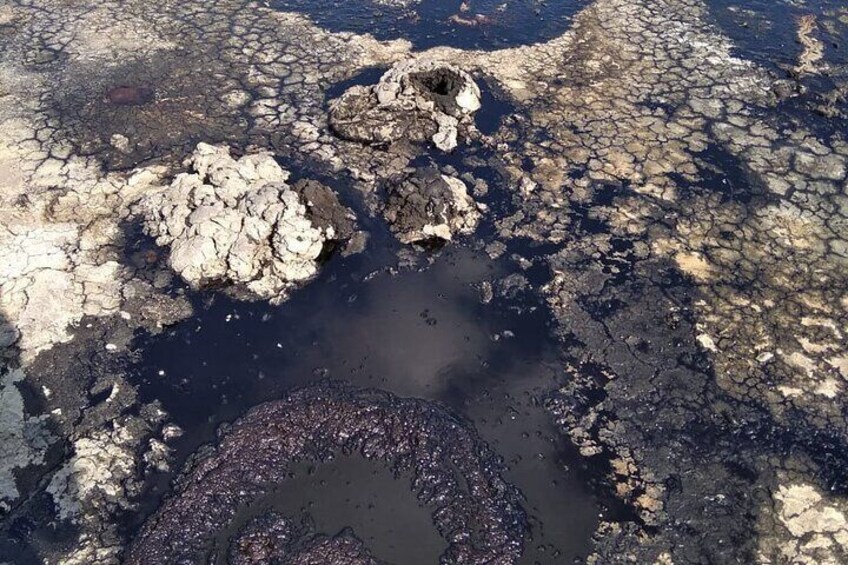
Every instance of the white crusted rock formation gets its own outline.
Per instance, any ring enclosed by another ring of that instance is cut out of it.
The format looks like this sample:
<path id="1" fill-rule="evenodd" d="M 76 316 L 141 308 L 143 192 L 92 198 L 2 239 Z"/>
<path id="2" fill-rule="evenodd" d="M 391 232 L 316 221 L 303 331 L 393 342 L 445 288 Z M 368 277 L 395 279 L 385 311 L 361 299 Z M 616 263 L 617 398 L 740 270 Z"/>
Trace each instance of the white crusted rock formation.
<path id="1" fill-rule="evenodd" d="M 306 206 L 286 182 L 289 173 L 280 167 L 269 153 L 259 153 L 234 159 L 227 148 L 200 143 L 188 161 L 193 172 L 179 174 L 169 186 L 146 198 L 142 204 L 146 230 L 162 246 L 170 246 L 169 265 L 194 288 L 216 282 L 234 286 L 259 297 L 277 301 L 283 299 L 286 291 L 296 283 L 312 277 L 317 271 L 317 260 L 326 241 L 336 237 L 334 226 L 318 227 L 310 221 Z"/>

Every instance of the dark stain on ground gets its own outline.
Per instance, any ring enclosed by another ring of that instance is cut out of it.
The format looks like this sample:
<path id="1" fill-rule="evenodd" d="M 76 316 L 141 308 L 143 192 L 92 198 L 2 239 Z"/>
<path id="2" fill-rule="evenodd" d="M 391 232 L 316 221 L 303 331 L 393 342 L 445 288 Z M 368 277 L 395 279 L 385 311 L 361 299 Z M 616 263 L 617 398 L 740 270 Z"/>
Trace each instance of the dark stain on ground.
<path id="1" fill-rule="evenodd" d="M 130 60 L 116 67 L 75 67 L 64 73 L 44 102 L 48 113 L 56 119 L 57 133 L 74 145 L 74 153 L 86 156 L 96 156 L 107 170 L 127 170 L 153 159 L 166 160 L 170 157 L 186 155 L 200 141 L 215 143 L 226 141 L 244 140 L 249 124 L 244 112 L 228 108 L 221 100 L 219 87 L 210 85 L 198 68 L 222 67 L 221 63 L 198 58 L 187 61 L 192 55 L 181 53 L 164 53 L 154 61 Z"/>
<path id="2" fill-rule="evenodd" d="M 757 184 L 755 175 L 748 171 L 740 159 L 719 145 L 711 144 L 703 151 L 697 155 L 699 167 L 699 175 L 703 180 L 698 184 L 720 194 L 722 203 L 733 202 L 747 205 L 751 203 L 753 198 L 764 194 L 764 187 Z M 677 175 L 672 175 L 682 188 L 681 192 L 683 196 L 690 196 L 691 186 L 683 179 Z"/>

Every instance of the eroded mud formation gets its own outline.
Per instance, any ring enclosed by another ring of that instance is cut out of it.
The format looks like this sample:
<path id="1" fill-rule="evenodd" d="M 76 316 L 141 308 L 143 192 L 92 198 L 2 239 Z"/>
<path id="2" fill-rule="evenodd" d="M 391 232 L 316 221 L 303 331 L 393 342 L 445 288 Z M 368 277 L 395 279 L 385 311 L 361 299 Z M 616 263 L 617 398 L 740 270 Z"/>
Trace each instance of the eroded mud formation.
<path id="1" fill-rule="evenodd" d="M 375 86 L 353 86 L 330 104 L 329 121 L 332 130 L 344 139 L 374 144 L 389 144 L 402 140 L 421 142 L 431 140 L 441 151 L 451 151 L 457 147 L 460 136 L 467 137 L 469 128 L 473 128 L 473 115 L 480 107 L 480 91 L 473 79 L 467 72 L 439 60 L 416 59 L 398 64 L 384 74 Z"/>
<path id="2" fill-rule="evenodd" d="M 461 179 L 442 174 L 434 166 L 420 169 L 398 181 L 391 182 L 387 191 L 386 206 L 383 213 L 391 229 L 402 243 L 412 243 L 433 240 L 450 241 L 454 235 L 469 234 L 476 228 L 481 216 L 478 205 L 468 193 L 467 187 Z"/>
<path id="3" fill-rule="evenodd" d="M 293 184 L 292 188 L 299 196 L 306 209 L 305 215 L 314 227 L 322 231 L 330 242 L 347 242 L 354 234 L 357 226 L 353 212 L 341 204 L 335 192 L 329 187 L 317 181 L 308 179 L 303 179 Z"/>
<path id="4" fill-rule="evenodd" d="M 330 562 L 334 555 L 357 562 L 372 562 L 363 547 L 349 536 L 306 542 L 281 518 L 268 515 L 245 527 L 230 549 L 212 548 L 213 537 L 242 511 L 286 480 L 286 470 L 293 461 L 312 460 L 319 462 L 339 453 L 355 453 L 412 474 L 411 494 L 432 510 L 434 525 L 450 545 L 441 560 L 445 563 L 515 562 L 521 553 L 526 526 L 518 492 L 500 477 L 501 464 L 470 428 L 447 413 L 422 401 L 401 399 L 379 391 L 362 391 L 339 385 L 319 385 L 289 394 L 285 399 L 256 407 L 225 433 L 215 451 L 197 462 L 182 480 L 177 493 L 151 519 L 131 547 L 127 560 L 129 564 L 201 562 L 216 550 L 240 553 L 241 560 L 249 560 L 257 537 L 261 537 L 264 550 L 293 562 Z"/>
<path id="5" fill-rule="evenodd" d="M 318 259 L 328 242 L 350 237 L 353 231 L 352 213 L 342 207 L 332 190 L 313 181 L 301 183 L 297 191 L 286 184 L 289 174 L 281 168 L 270 154 L 254 154 L 235 159 L 231 157 L 228 148 L 199 144 L 188 163 L 193 172 L 179 174 L 167 188 L 147 194 L 140 204 L 147 231 L 160 246 L 169 246 L 168 263 L 187 283 L 196 288 L 214 283 L 237 286 L 258 297 L 280 301 L 294 285 L 316 275 Z"/>

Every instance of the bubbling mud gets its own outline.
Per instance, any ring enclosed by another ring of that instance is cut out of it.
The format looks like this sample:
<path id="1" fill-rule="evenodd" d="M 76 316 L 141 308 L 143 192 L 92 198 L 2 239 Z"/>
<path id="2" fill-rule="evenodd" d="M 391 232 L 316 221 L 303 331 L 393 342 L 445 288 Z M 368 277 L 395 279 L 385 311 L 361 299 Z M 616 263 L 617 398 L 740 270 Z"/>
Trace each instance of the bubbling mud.
<path id="1" fill-rule="evenodd" d="M 285 399 L 259 405 L 232 426 L 211 454 L 200 459 L 181 480 L 177 494 L 166 502 L 147 523 L 129 551 L 127 564 L 203 562 L 220 551 L 241 552 L 238 562 L 248 562 L 249 554 L 280 556 L 298 562 L 372 562 L 360 542 L 346 535 L 307 543 L 287 519 L 269 513 L 248 523 L 228 550 L 215 547 L 213 541 L 218 532 L 228 526 L 244 508 L 261 500 L 287 479 L 289 467 L 300 461 L 329 461 L 337 454 L 355 454 L 413 474 L 411 486 L 420 503 L 431 509 L 433 523 L 449 545 L 441 557 L 441 563 L 516 563 L 522 554 L 527 525 L 517 490 L 501 478 L 502 464 L 473 430 L 449 413 L 425 401 L 399 398 L 383 391 L 357 389 L 336 383 L 321 383 L 289 394 Z M 256 537 L 261 538 L 262 551 L 257 549 Z"/>
<path id="2" fill-rule="evenodd" d="M 378 562 L 361 541 L 346 531 L 332 537 L 322 536 L 314 536 L 306 542 L 298 543 L 298 536 L 302 534 L 297 527 L 284 517 L 276 513 L 269 513 L 256 519 L 241 531 L 231 544 L 228 557 L 230 565 L 246 565 L 259 563 L 282 562 L 307 565 L 314 563 L 343 563 L 351 565 L 377 565 L 383 562 Z"/>

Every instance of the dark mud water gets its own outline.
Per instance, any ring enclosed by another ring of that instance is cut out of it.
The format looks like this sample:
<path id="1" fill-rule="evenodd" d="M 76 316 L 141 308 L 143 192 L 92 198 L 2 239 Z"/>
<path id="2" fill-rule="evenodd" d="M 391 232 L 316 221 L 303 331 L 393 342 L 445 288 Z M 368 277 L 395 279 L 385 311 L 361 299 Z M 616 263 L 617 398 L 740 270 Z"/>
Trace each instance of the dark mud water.
<path id="1" fill-rule="evenodd" d="M 379 271 L 369 277 L 375 259 L 365 256 L 331 262 L 321 276 L 279 308 L 235 301 L 219 296 L 198 297 L 200 315 L 141 345 L 143 360 L 136 369 L 143 398 L 157 399 L 187 433 L 174 443 L 179 461 L 213 438 L 218 425 L 233 419 L 255 404 L 282 396 L 287 390 L 327 378 L 342 379 L 360 387 L 379 388 L 396 394 L 439 402 L 473 423 L 481 436 L 507 463 L 506 479 L 522 490 L 531 524 L 532 540 L 528 540 L 524 563 L 557 563 L 588 555 L 590 537 L 601 509 L 588 487 L 588 470 L 581 468 L 579 457 L 555 429 L 541 402 L 559 380 L 554 343 L 548 338 L 547 313 L 525 295 L 481 305 L 477 285 L 506 275 L 506 266 L 466 248 L 449 248 L 439 253 L 431 267 L 394 274 Z M 364 460 L 347 458 L 298 473 L 274 496 L 274 507 L 288 515 L 305 514 L 319 532 L 332 536 L 348 526 L 381 558 L 396 563 L 435 563 L 445 544 L 409 489 L 409 478 L 392 479 L 385 469 Z M 140 518 L 156 506 L 158 497 L 152 497 Z M 151 491 L 161 493 L 166 476 Z"/>
<path id="2" fill-rule="evenodd" d="M 779 104 L 777 114 L 783 118 L 790 129 L 801 123 L 821 137 L 828 137 L 848 130 L 848 91 L 845 86 L 848 76 L 848 16 L 845 3 L 839 0 L 821 0 L 814 2 L 804 2 L 756 0 L 741 2 L 730 0 L 710 0 L 707 4 L 714 20 L 723 33 L 733 40 L 735 53 L 742 57 L 770 70 L 777 78 L 788 79 L 784 100 Z M 800 18 L 813 18 L 814 24 L 811 36 L 822 44 L 822 60 L 815 64 L 819 72 L 798 75 L 796 68 L 804 48 L 798 37 Z"/>
<path id="3" fill-rule="evenodd" d="M 797 40 L 798 18 L 808 15 L 814 15 L 819 23 L 830 18 L 837 18 L 837 10 L 846 4 L 839 0 L 819 0 L 803 3 L 784 0 L 748 0 L 744 2 L 736 2 L 732 0 L 709 0 L 707 4 L 722 31 L 732 39 L 740 55 L 762 65 L 784 70 L 795 65 L 802 47 Z M 848 59 L 848 45 L 844 44 L 838 30 L 830 26 L 821 26 L 816 34 L 825 43 L 826 57 L 829 61 L 844 64 Z"/>
<path id="4" fill-rule="evenodd" d="M 293 470 L 292 478 L 265 500 L 237 517 L 230 528 L 220 534 L 215 541 L 217 546 L 226 548 L 229 541 L 228 537 L 234 535 L 252 518 L 270 509 L 276 510 L 315 531 L 332 535 L 350 528 L 372 551 L 376 557 L 394 563 L 405 563 L 411 565 L 426 565 L 438 562 L 447 545 L 434 529 L 429 512 L 415 503 L 409 487 L 411 477 L 404 475 L 398 477 L 385 467 L 357 456 L 341 456 L 333 461 L 319 465 L 303 463 Z M 226 559 L 218 559 L 221 565 L 226 564 Z"/>
<path id="5" fill-rule="evenodd" d="M 344 31 L 370 34 L 379 40 L 407 39 L 418 49 L 444 45 L 467 49 L 491 50 L 546 41 L 559 35 L 571 25 L 571 17 L 587 4 L 584 0 L 547 1 L 543 0 L 514 0 L 505 2 L 501 0 L 423 0 L 419 2 L 400 0 L 354 2 L 350 0 L 272 0 L 271 5 L 276 9 L 306 14 L 321 27 L 335 32 Z"/>
<path id="6" fill-rule="evenodd" d="M 143 401 L 158 400 L 186 434 L 174 442 L 177 468 L 204 443 L 215 442 L 217 429 L 259 403 L 283 397 L 288 391 L 329 379 L 437 403 L 471 424 L 506 465 L 505 479 L 520 489 L 530 524 L 522 563 L 559 563 L 587 557 L 598 518 L 606 512 L 590 484 L 600 471 L 585 468 L 586 463 L 557 431 L 543 405 L 545 397 L 561 385 L 563 377 L 547 310 L 538 303 L 529 284 L 542 281 L 535 267 L 522 274 L 513 262 L 495 260 L 461 242 L 436 251 L 402 249 L 379 219 L 369 218 L 343 181 L 324 178 L 353 206 L 372 239 L 365 253 L 347 258 L 332 256 L 317 279 L 298 291 L 280 307 L 236 301 L 216 292 L 194 295 L 197 315 L 157 337 L 141 337 L 136 346 L 142 358 L 133 371 Z M 379 559 L 403 564 L 436 563 L 448 545 L 432 524 L 431 511 L 416 499 L 407 476 L 393 477 L 388 469 L 364 458 L 339 455 L 333 462 L 300 464 L 280 488 L 239 514 L 214 543 L 219 560 L 226 554 L 227 540 L 258 514 L 273 510 L 330 537 L 350 529 Z M 482 83 L 485 109 L 476 120 L 482 132 L 493 132 L 514 109 Z M 144 507 L 124 525 L 130 538 L 171 489 L 165 474 L 149 484 Z M 496 174 L 485 166 L 472 171 L 491 185 L 484 203 L 499 214 L 510 207 L 510 195 L 501 187 Z M 423 154 L 413 166 L 437 165 L 465 171 L 464 158 L 480 149 L 467 148 L 452 154 Z M 352 85 L 376 83 L 383 69 L 370 69 L 326 91 L 330 100 Z M 480 302 L 483 282 L 494 284 L 496 297 L 487 305 Z M 515 285 L 498 293 L 498 280 L 512 274 Z M 417 267 L 396 269 L 399 253 Z M 517 244 L 515 250 L 531 257 L 539 251 Z M 493 234 L 493 226 L 486 224 L 477 233 L 485 238 Z"/>

